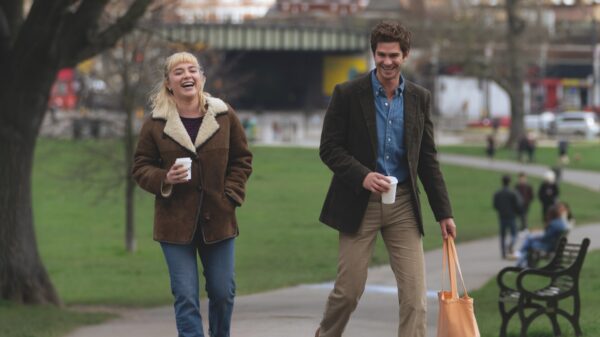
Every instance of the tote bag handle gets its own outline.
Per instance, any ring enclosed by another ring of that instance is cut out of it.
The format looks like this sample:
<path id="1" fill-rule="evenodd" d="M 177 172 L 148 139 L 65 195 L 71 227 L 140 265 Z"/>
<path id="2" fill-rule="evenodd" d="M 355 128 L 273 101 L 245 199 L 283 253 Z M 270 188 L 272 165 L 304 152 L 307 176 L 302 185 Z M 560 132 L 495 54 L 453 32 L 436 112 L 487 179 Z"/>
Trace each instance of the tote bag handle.
<path id="1" fill-rule="evenodd" d="M 456 275 L 456 271 L 457 269 L 463 288 L 464 292 L 463 296 L 468 297 L 467 291 L 462 274 L 457 253 L 453 237 L 448 236 L 448 238 L 443 240 L 443 251 L 442 249 L 443 257 L 442 282 L 442 292 L 444 289 L 446 265 L 448 266 L 449 277 L 450 281 L 451 291 L 451 295 L 453 299 L 457 299 L 458 295 Z"/>

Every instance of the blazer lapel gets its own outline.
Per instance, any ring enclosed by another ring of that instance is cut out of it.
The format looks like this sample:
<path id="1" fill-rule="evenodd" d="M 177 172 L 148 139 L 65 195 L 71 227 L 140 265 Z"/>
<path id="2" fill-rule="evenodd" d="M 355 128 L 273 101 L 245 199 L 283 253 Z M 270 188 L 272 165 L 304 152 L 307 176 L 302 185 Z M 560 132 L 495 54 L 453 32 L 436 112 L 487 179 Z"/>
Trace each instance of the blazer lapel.
<path id="1" fill-rule="evenodd" d="M 358 94 L 362 112 L 365 119 L 366 124 L 368 131 L 371 144 L 372 151 L 375 156 L 377 155 L 377 136 L 376 115 L 375 104 L 372 86 L 371 85 L 370 72 L 364 79 L 362 83 L 360 92 Z"/>
<path id="2" fill-rule="evenodd" d="M 409 83 L 407 82 L 403 93 L 404 105 L 404 145 L 406 149 L 407 153 L 407 158 L 412 158 L 415 149 L 414 142 L 418 135 L 419 121 L 419 116 L 417 115 L 418 107 L 418 101 L 416 95 L 413 91 Z"/>

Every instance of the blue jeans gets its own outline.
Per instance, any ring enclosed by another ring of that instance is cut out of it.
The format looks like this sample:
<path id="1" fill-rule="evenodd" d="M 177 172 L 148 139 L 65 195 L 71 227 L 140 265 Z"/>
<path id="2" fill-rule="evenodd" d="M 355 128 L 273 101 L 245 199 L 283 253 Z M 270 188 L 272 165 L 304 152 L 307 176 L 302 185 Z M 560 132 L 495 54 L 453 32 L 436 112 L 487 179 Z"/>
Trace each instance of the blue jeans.
<path id="1" fill-rule="evenodd" d="M 200 313 L 199 296 L 199 280 L 196 253 L 200 256 L 204 271 L 205 287 L 209 302 L 209 337 L 229 337 L 231 318 L 233 310 L 235 292 L 234 269 L 234 239 L 229 239 L 216 243 L 207 245 L 200 238 L 187 245 L 170 244 L 161 242 L 161 246 L 169 269 L 171 288 L 174 298 L 174 305 L 177 328 L 179 337 L 204 337 L 203 327 Z"/>
<path id="2" fill-rule="evenodd" d="M 541 250 L 546 250 L 546 246 L 542 242 L 543 233 L 528 235 L 525 240 L 520 250 L 520 256 L 517 262 L 517 266 L 522 267 L 526 267 L 527 263 L 528 253 L 530 249 Z"/>
<path id="3" fill-rule="evenodd" d="M 512 253 L 513 248 L 516 241 L 517 227 L 516 218 L 500 218 L 500 242 L 502 259 L 506 257 L 506 244 L 505 240 L 506 236 L 506 230 L 510 230 L 511 237 L 510 242 L 508 246 L 508 250 Z"/>

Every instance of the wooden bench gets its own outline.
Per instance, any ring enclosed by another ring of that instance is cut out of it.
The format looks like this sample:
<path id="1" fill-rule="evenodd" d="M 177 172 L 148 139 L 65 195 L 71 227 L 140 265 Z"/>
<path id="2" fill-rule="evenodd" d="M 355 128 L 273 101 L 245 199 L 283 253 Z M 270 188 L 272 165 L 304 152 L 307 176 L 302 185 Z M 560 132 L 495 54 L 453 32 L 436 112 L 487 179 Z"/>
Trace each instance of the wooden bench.
<path id="1" fill-rule="evenodd" d="M 568 229 L 561 233 L 561 234 L 556 240 L 556 241 L 551 244 L 552 248 L 548 250 L 532 249 L 528 250 L 527 255 L 527 266 L 530 268 L 536 268 L 543 261 L 549 261 L 553 258 L 562 237 L 567 238 L 569 233 Z"/>
<path id="2" fill-rule="evenodd" d="M 538 268 L 507 267 L 501 270 L 497 277 L 500 293 L 498 302 L 502 321 L 500 331 L 500 337 L 505 337 L 508 324 L 513 315 L 518 314 L 521 324 L 520 337 L 526 337 L 529 325 L 538 317 L 544 314 L 550 319 L 555 337 L 562 335 L 557 319 L 558 314 L 567 319 L 574 329 L 576 336 L 581 336 L 582 332 L 579 324 L 580 310 L 579 276 L 590 241 L 587 237 L 579 244 L 568 243 L 564 236 L 559 242 L 555 253 L 551 261 L 545 266 Z M 542 287 L 538 289 L 528 289 L 524 286 L 525 280 L 533 276 L 545 278 L 549 281 Z M 559 301 L 569 298 L 573 298 L 573 310 L 571 314 L 558 306 Z M 507 284 L 506 276 L 511 274 L 516 275 L 515 286 L 511 287 Z"/>

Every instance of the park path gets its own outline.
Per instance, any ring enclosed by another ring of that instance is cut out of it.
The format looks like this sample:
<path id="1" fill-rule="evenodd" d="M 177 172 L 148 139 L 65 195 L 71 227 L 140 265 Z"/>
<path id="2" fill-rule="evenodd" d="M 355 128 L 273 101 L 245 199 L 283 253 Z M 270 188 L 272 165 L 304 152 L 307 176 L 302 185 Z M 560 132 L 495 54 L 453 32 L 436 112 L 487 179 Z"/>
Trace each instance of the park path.
<path id="1" fill-rule="evenodd" d="M 256 294 L 237 297 L 233 320 L 232 337 L 312 337 L 320 319 L 328 293 L 332 287 L 332 283 L 302 285 Z M 370 269 L 365 293 L 346 330 L 343 337 L 397 336 L 398 309 L 394 277 L 388 265 Z M 169 337 L 177 335 L 171 305 L 149 309 L 125 310 L 120 312 L 121 317 L 99 325 L 80 328 L 66 337 Z M 473 290 L 482 286 L 502 268 L 513 263 L 499 259 L 498 237 L 493 237 L 458 244 L 457 248 L 468 289 Z M 442 154 L 439 159 L 444 163 L 480 168 L 503 172 L 526 171 L 529 175 L 540 176 L 549 168 L 543 166 L 501 161 L 490 161 L 484 158 Z M 429 311 L 428 324 L 428 336 L 435 337 L 437 316 L 437 305 L 436 292 L 441 288 L 441 249 L 436 249 L 425 253 Z M 597 191 L 600 189 L 600 173 L 571 170 L 565 170 L 562 177 L 565 181 Z M 600 237 L 600 224 L 578 225 L 570 234 L 570 240 L 579 241 L 585 237 L 594 238 Z M 591 249 L 600 249 L 600 240 L 592 239 Z M 206 301 L 202 301 L 202 311 L 206 314 Z"/>

